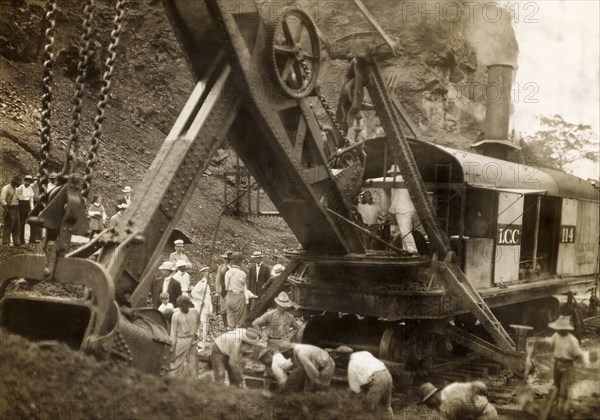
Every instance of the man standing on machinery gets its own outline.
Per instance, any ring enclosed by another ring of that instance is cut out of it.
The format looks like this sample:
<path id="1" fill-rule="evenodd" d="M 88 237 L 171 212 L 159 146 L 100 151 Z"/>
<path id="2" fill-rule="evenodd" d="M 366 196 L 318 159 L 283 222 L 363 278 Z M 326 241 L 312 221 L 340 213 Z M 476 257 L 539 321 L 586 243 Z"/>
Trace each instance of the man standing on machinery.
<path id="1" fill-rule="evenodd" d="M 393 185 L 391 193 L 391 204 L 389 209 L 389 213 L 395 214 L 399 229 L 399 234 L 402 241 L 402 248 L 405 252 L 416 254 L 418 252 L 412 232 L 413 228 L 413 221 L 416 215 L 416 211 L 408 190 L 404 183 L 404 179 L 400 173 L 399 166 L 395 163 L 387 173 L 393 175 Z"/>

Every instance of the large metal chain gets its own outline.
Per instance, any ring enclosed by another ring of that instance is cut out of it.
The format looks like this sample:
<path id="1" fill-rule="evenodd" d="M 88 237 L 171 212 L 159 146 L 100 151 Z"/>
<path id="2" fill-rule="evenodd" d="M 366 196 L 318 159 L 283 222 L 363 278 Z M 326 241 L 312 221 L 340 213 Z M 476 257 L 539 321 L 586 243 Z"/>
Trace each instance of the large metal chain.
<path id="1" fill-rule="evenodd" d="M 93 16 L 94 0 L 87 0 L 84 10 L 84 16 L 83 25 L 84 31 L 80 38 L 79 53 L 79 60 L 77 68 L 78 74 L 75 83 L 76 87 L 73 97 L 72 119 L 70 128 L 71 132 L 68 143 L 65 162 L 61 174 L 61 179 L 58 183 L 64 183 L 68 175 L 76 172 L 78 160 L 79 138 L 79 129 L 81 121 L 82 101 L 84 90 L 84 81 L 87 74 L 87 68 L 90 55 L 90 44 L 92 32 L 92 22 Z"/>
<path id="2" fill-rule="evenodd" d="M 51 0 L 48 2 L 47 11 L 45 17 L 48 22 L 48 27 L 45 32 L 46 43 L 44 49 L 43 74 L 43 89 L 41 113 L 41 127 L 40 138 L 41 142 L 40 149 L 40 161 L 38 173 L 39 177 L 40 197 L 40 202 L 42 207 L 46 206 L 48 199 L 48 189 L 47 187 L 49 179 L 48 174 L 49 154 L 51 142 L 51 126 L 50 121 L 51 113 L 52 91 L 52 84 L 53 76 L 52 69 L 54 62 L 54 58 L 53 49 L 55 40 L 54 33 L 56 20 L 55 15 L 57 8 L 55 1 Z"/>
<path id="3" fill-rule="evenodd" d="M 349 144 L 350 142 L 346 135 L 342 126 L 337 119 L 332 109 L 328 103 L 325 97 L 321 94 L 318 85 L 316 90 L 317 96 L 320 102 L 328 116 L 338 131 L 340 135 L 345 141 L 346 144 Z"/>
<path id="4" fill-rule="evenodd" d="M 124 4 L 126 0 L 117 0 L 115 8 L 115 15 L 113 19 L 114 26 L 110 36 L 110 42 L 108 48 L 108 57 L 105 62 L 106 70 L 103 74 L 102 81 L 102 87 L 100 93 L 100 99 L 97 105 L 97 114 L 94 121 L 94 130 L 91 139 L 91 143 L 87 158 L 83 183 L 82 194 L 83 198 L 87 198 L 90 190 L 93 173 L 93 168 L 98 159 L 97 153 L 100 143 L 100 138 L 102 131 L 102 125 L 104 118 L 105 108 L 108 101 L 115 61 L 117 54 L 117 49 L 122 29 L 122 22 L 124 14 Z"/>

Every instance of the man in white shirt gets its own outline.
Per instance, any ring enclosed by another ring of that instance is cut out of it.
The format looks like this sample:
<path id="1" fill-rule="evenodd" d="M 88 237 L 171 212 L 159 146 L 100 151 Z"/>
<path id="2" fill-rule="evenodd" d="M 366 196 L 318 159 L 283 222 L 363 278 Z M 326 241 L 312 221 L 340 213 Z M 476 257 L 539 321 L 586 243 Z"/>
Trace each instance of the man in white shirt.
<path id="1" fill-rule="evenodd" d="M 15 190 L 20 186 L 21 180 L 19 176 L 16 176 L 12 178 L 11 182 L 3 187 L 0 193 L 0 200 L 3 210 L 3 230 L 2 243 L 6 246 L 10 245 L 11 234 L 14 247 L 19 247 L 22 245 L 19 238 L 20 230 L 19 201 Z"/>
<path id="2" fill-rule="evenodd" d="M 293 365 L 292 361 L 284 357 L 280 352 L 276 352 L 270 348 L 262 349 L 259 355 L 258 360 L 264 364 L 267 369 L 266 374 L 271 376 L 275 379 L 277 392 L 283 390 L 288 378 L 288 372 Z"/>
<path id="3" fill-rule="evenodd" d="M 402 240 L 402 247 L 404 251 L 411 253 L 416 253 L 418 252 L 412 232 L 413 228 L 413 219 L 415 219 L 416 211 L 408 190 L 405 185 L 403 177 L 400 173 L 398 165 L 394 164 L 388 173 L 394 175 L 394 186 L 391 192 L 391 204 L 389 209 L 389 213 L 395 214 Z"/>
<path id="4" fill-rule="evenodd" d="M 173 277 L 175 279 L 180 283 L 181 287 L 182 294 L 188 296 L 191 291 L 190 284 L 190 276 L 187 272 L 188 262 L 184 260 L 178 260 L 175 265 L 177 270 Z"/>
<path id="5" fill-rule="evenodd" d="M 192 266 L 192 265 L 189 259 L 183 251 L 184 247 L 184 240 L 178 239 L 173 242 L 175 251 L 169 255 L 169 259 L 174 265 L 180 260 L 184 260 L 188 264 L 187 267 L 189 270 Z"/>
<path id="6" fill-rule="evenodd" d="M 31 186 L 33 182 L 33 177 L 30 175 L 26 175 L 23 179 L 23 184 L 16 188 L 16 193 L 19 203 L 19 209 L 20 229 L 19 236 L 21 244 L 25 244 L 25 225 L 27 222 L 27 217 L 33 206 L 33 202 L 34 192 Z"/>
<path id="7" fill-rule="evenodd" d="M 393 419 L 393 411 L 391 405 L 391 401 L 393 382 L 392 377 L 390 373 L 383 362 L 373 356 L 370 352 L 366 351 L 353 352 L 349 347 L 343 346 L 336 349 L 336 355 L 335 359 L 337 365 L 344 365 L 343 360 L 349 356 L 348 369 L 347 369 L 349 388 L 354 392 L 363 396 L 372 414 L 378 412 L 386 419 Z"/>

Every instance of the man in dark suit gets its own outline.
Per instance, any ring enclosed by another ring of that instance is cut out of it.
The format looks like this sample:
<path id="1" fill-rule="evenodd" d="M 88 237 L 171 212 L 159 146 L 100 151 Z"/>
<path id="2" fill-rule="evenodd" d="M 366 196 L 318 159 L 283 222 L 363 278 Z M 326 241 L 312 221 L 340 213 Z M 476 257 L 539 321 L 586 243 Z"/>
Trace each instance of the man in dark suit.
<path id="1" fill-rule="evenodd" d="M 260 295 L 263 285 L 266 283 L 270 276 L 271 267 L 267 265 L 262 263 L 263 254 L 259 251 L 257 251 L 252 254 L 251 258 L 253 261 L 249 268 L 247 277 L 248 279 L 248 289 L 256 295 Z"/>
<path id="2" fill-rule="evenodd" d="M 152 288 L 152 295 L 153 307 L 157 308 L 161 305 L 160 294 L 165 292 L 169 294 L 169 302 L 176 306 L 176 300 L 182 293 L 180 283 L 172 277 L 176 270 L 175 265 L 170 261 L 164 261 L 159 268 L 161 276 L 155 279 Z"/>

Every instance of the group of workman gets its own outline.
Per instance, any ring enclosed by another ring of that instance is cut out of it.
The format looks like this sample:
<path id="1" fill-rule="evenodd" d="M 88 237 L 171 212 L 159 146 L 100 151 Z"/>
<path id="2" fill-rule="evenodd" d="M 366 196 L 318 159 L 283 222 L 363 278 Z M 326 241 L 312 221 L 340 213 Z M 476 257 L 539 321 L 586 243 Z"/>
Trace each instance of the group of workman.
<path id="1" fill-rule="evenodd" d="M 280 264 L 275 271 L 261 263 L 263 255 L 257 251 L 252 256 L 253 262 L 247 272 L 241 269 L 242 254 L 238 252 L 226 252 L 218 269 L 215 281 L 223 321 L 227 331 L 214 339 L 210 353 L 215 383 L 225 384 L 227 379 L 230 386 L 245 387 L 242 359 L 244 353 L 253 353 L 266 368 L 265 373 L 270 387 L 278 392 L 316 391 L 330 386 L 336 368 L 346 369 L 350 391 L 362 394 L 368 409 L 390 419 L 393 415 L 391 400 L 393 383 L 392 377 L 385 364 L 368 351 L 354 351 L 346 346 L 326 350 L 313 345 L 290 342 L 300 325 L 289 311 L 294 305 L 287 293 L 281 292 L 274 300 L 275 307 L 249 323 L 246 318 L 246 309 L 252 296 L 256 296 L 285 270 Z M 182 251 L 184 241 L 175 242 L 176 250 L 160 267 L 162 275 L 153 287 L 154 305 L 166 315 L 170 313 L 172 350 L 171 371 L 173 375 L 198 376 L 196 344 L 203 350 L 207 341 L 208 316 L 212 311 L 211 292 L 208 283 L 208 267 L 201 268 L 202 279 L 192 288 L 186 270 L 190 265 L 189 260 Z M 498 418 L 497 411 L 488 400 L 486 386 L 482 381 L 464 383 L 453 383 L 439 389 L 430 383 L 422 384 L 419 390 L 421 402 L 439 413 L 443 419 L 470 419 L 489 420 Z M 570 333 L 573 329 L 569 317 L 561 317 L 548 325 L 557 332 L 546 339 L 531 339 L 529 343 L 542 343 L 553 348 L 555 359 L 554 379 L 558 397 L 558 409 L 564 412 L 568 406 L 573 378 L 572 369 L 576 360 L 589 363 L 576 338 Z"/>
<path id="2" fill-rule="evenodd" d="M 43 235 L 43 230 L 38 224 L 28 222 L 30 211 L 40 202 L 41 190 L 38 176 L 25 175 L 24 177 L 14 176 L 8 184 L 3 186 L 0 192 L 0 203 L 3 209 L 2 224 L 2 246 L 10 246 L 12 241 L 12 246 L 17 248 L 26 246 L 26 225 L 29 224 L 29 243 L 33 244 L 41 242 Z M 124 186 L 122 190 L 123 196 L 117 200 L 115 213 L 109 217 L 102 202 L 102 196 L 94 195 L 87 210 L 90 229 L 90 239 L 107 227 L 115 227 L 117 223 L 130 203 L 133 190 L 130 186 Z M 51 172 L 48 177 L 47 190 L 49 195 L 58 184 L 59 173 Z"/>
<path id="3" fill-rule="evenodd" d="M 224 261 L 217 270 L 215 282 L 223 321 L 227 331 L 214 339 L 210 353 L 215 382 L 225 384 L 227 378 L 230 386 L 246 387 L 242 368 L 242 355 L 250 351 L 258 355 L 258 360 L 266 366 L 266 373 L 274 389 L 280 392 L 313 391 L 329 387 L 337 366 L 347 368 L 350 389 L 358 393 L 362 392 L 372 409 L 379 409 L 390 419 L 393 414 L 391 406 L 392 378 L 384 363 L 365 351 L 353 352 L 350 348 L 343 346 L 329 352 L 316 346 L 289 342 L 300 326 L 289 311 L 294 305 L 286 292 L 280 292 L 274 299 L 274 308 L 254 320 L 248 325 L 246 308 L 252 300 L 286 269 L 280 263 L 272 269 L 262 263 L 262 253 L 255 251 L 251 257 L 253 262 L 247 272 L 241 269 L 242 253 L 229 251 L 222 255 Z M 182 251 L 184 241 L 178 240 L 174 242 L 175 250 L 159 268 L 161 274 L 155 281 L 152 288 L 152 305 L 160 311 L 170 323 L 171 353 L 170 374 L 176 376 L 198 376 L 196 346 L 202 351 L 207 341 L 208 316 L 212 311 L 211 293 L 208 281 L 208 267 L 200 268 L 202 279 L 192 287 L 187 269 L 191 266 L 189 260 Z"/>

